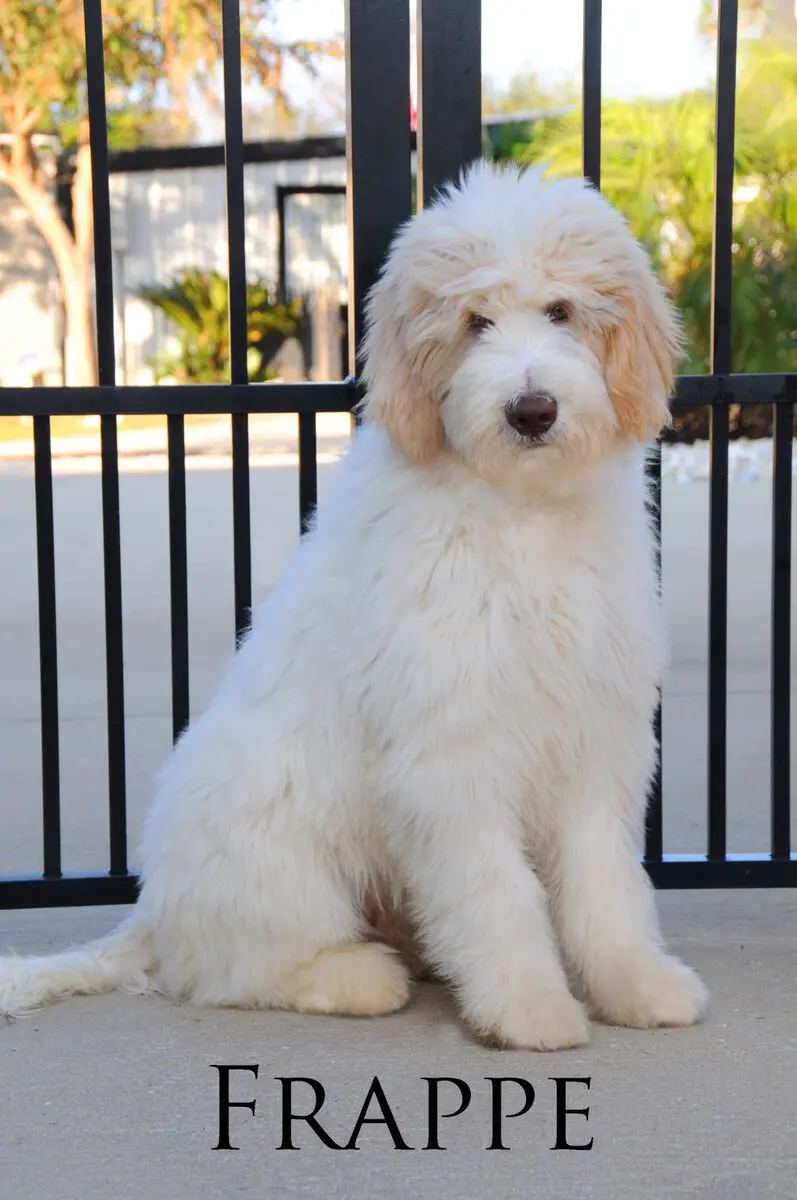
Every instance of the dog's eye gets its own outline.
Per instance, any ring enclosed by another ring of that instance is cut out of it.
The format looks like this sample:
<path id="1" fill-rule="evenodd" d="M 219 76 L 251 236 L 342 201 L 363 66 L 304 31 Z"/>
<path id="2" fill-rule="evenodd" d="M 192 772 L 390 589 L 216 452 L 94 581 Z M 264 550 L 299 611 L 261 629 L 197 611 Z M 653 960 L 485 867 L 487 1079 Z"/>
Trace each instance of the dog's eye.
<path id="1" fill-rule="evenodd" d="M 468 316 L 468 330 L 472 333 L 479 333 L 493 326 L 494 322 L 490 319 L 482 315 L 473 313 Z"/>
<path id="2" fill-rule="evenodd" d="M 563 302 L 557 302 L 546 307 L 546 315 L 551 322 L 556 324 L 565 323 L 570 319 L 571 314 L 569 306 Z"/>

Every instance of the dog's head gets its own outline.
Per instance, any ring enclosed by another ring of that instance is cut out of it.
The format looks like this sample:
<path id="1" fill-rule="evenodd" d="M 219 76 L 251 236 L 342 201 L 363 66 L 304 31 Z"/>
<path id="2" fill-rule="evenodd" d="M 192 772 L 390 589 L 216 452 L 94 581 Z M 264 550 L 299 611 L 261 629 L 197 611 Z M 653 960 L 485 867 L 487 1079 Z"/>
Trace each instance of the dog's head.
<path id="1" fill-rule="evenodd" d="M 679 326 L 673 309 L 621 215 L 595 190 L 579 178 L 548 182 L 539 171 L 478 165 L 397 233 L 382 273 L 369 298 L 365 346 L 366 418 L 384 425 L 397 449 L 416 464 L 450 451 L 495 479 L 517 471 L 532 478 L 560 474 L 568 465 L 605 459 L 625 442 L 652 440 L 669 419 L 668 401 L 679 343 Z"/>

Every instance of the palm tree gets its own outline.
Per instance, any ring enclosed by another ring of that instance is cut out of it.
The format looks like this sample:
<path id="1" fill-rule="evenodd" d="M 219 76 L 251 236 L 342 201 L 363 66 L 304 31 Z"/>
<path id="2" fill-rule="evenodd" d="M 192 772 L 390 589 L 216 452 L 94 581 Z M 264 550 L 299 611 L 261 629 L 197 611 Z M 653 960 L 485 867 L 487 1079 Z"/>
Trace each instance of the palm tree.
<path id="1" fill-rule="evenodd" d="M 175 326 L 180 344 L 178 355 L 160 355 L 154 363 L 156 379 L 172 378 L 181 383 L 200 383 L 223 382 L 229 378 L 230 344 L 228 310 L 228 281 L 217 273 L 191 269 L 183 272 L 167 286 L 142 288 L 138 294 L 160 310 Z M 304 306 L 300 300 L 285 302 L 276 299 L 263 282 L 247 282 L 247 366 L 249 382 L 263 382 L 275 376 L 270 363 L 286 339 L 294 336 L 301 337 L 305 326 Z"/>

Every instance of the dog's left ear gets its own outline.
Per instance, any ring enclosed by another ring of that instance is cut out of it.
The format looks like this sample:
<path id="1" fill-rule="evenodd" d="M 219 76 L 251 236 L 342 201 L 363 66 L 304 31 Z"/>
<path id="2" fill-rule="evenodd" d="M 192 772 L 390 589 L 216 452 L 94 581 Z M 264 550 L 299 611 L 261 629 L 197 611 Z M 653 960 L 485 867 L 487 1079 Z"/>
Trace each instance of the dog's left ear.
<path id="1" fill-rule="evenodd" d="M 621 313 L 619 322 L 608 331 L 606 345 L 605 373 L 608 390 L 621 426 L 632 437 L 642 442 L 653 440 L 672 421 L 668 401 L 672 390 L 681 342 L 681 328 L 677 313 L 660 283 L 653 273 L 642 250 L 638 248 L 639 258 L 632 279 L 614 299 L 618 301 Z"/>

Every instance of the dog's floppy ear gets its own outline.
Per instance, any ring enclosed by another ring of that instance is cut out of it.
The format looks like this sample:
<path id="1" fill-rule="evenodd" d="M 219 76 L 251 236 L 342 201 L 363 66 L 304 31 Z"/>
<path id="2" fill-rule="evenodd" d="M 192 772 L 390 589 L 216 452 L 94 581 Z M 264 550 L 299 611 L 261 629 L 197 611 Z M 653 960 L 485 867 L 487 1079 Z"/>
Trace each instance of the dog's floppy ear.
<path id="1" fill-rule="evenodd" d="M 668 401 L 673 385 L 678 354 L 681 346 L 681 327 L 676 311 L 658 280 L 654 275 L 641 248 L 637 247 L 638 253 L 637 267 L 629 283 L 616 297 L 620 311 L 620 320 L 607 332 L 605 370 L 607 387 L 621 425 L 628 434 L 641 442 L 652 440 L 671 420 Z"/>
<path id="2" fill-rule="evenodd" d="M 389 271 L 382 276 L 370 293 L 367 305 L 363 376 L 367 391 L 363 407 L 366 421 L 375 421 L 384 426 L 396 448 L 411 462 L 422 464 L 433 460 L 443 449 L 445 438 L 440 399 L 433 384 L 435 347 L 433 343 L 415 345 L 417 338 L 413 338 L 413 326 L 422 316 L 423 305 L 419 296 L 411 297 Z"/>

